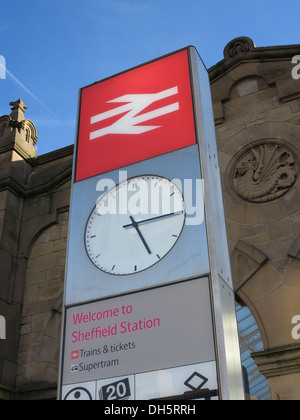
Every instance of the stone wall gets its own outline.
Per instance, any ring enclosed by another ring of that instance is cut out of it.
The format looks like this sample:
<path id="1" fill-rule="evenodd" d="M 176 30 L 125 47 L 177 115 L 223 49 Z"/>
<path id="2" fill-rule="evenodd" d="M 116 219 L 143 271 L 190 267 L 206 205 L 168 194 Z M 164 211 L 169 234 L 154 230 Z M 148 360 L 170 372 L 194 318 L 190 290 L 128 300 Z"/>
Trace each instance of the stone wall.
<path id="1" fill-rule="evenodd" d="M 43 396 L 55 398 L 58 374 L 58 366 L 61 318 L 64 280 L 68 225 L 68 212 L 59 214 L 57 223 L 44 231 L 35 239 L 29 256 L 26 277 L 18 354 L 18 364 L 16 384 L 16 392 L 21 391 L 23 399 L 27 392 L 36 396 L 40 389 L 44 389 Z"/>
<path id="2" fill-rule="evenodd" d="M 300 313 L 300 262 L 299 257 L 300 231 L 300 82 L 292 78 L 292 57 L 300 51 L 299 47 L 256 48 L 250 39 L 233 40 L 225 49 L 225 60 L 210 70 L 224 200 L 235 290 L 238 299 L 248 306 L 256 319 L 263 339 L 265 351 L 256 360 L 263 373 L 268 377 L 273 399 L 300 399 L 300 365 L 291 362 L 299 345 L 293 338 L 291 321 L 294 316 Z M 276 354 L 278 359 L 273 358 L 268 358 L 270 354 Z M 264 354 L 267 359 L 272 361 L 271 365 L 264 359 Z"/>
<path id="3" fill-rule="evenodd" d="M 5 340 L 0 340 L 0 399 L 47 399 L 56 397 L 59 341 L 67 230 L 67 223 L 70 195 L 70 181 L 73 156 L 73 147 L 68 147 L 40 157 L 36 157 L 36 131 L 32 122 L 24 118 L 26 105 L 21 101 L 12 102 L 12 114 L 0 117 L 0 285 L 0 314 L 5 317 L 7 328 Z"/>

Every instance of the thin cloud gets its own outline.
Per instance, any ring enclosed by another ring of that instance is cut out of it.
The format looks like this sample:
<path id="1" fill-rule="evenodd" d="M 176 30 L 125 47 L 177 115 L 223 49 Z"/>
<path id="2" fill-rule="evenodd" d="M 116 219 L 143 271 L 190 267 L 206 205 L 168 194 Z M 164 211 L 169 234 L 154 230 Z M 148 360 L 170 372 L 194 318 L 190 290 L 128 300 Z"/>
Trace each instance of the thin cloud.
<path id="1" fill-rule="evenodd" d="M 54 120 L 50 118 L 49 119 L 41 118 L 35 118 L 36 125 L 47 127 L 55 128 L 74 127 L 76 126 L 76 121 L 74 118 L 59 120 L 56 119 Z"/>
<path id="2" fill-rule="evenodd" d="M 100 9 L 109 11 L 128 12 L 130 13 L 135 12 L 140 12 L 145 10 L 149 8 L 151 4 L 147 3 L 137 2 L 132 2 L 121 0 L 105 0 L 99 4 Z"/>
<path id="3" fill-rule="evenodd" d="M 149 4 L 145 3 L 146 4 L 138 3 L 131 3 L 123 1 L 115 1 L 115 6 L 125 12 L 138 12 L 143 11 L 149 8 L 150 6 Z"/>
<path id="4" fill-rule="evenodd" d="M 37 102 L 49 113 L 57 120 L 59 120 L 59 117 L 50 109 L 35 95 L 11 72 L 6 68 L 6 73 L 12 80 L 15 83 L 19 86 L 29 95 Z"/>

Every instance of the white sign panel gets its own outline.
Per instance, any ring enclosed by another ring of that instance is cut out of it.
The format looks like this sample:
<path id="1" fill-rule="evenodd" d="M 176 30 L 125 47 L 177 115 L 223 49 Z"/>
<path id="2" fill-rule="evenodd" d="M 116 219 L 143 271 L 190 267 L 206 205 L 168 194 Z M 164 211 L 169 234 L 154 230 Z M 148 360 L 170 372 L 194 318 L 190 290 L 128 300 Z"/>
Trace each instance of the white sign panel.
<path id="1" fill-rule="evenodd" d="M 117 380 L 110 380 L 123 375 L 134 375 L 145 372 L 163 370 L 175 367 L 215 361 L 215 353 L 208 277 L 193 280 L 104 300 L 72 307 L 67 310 L 64 356 L 63 384 L 67 385 L 109 379 L 108 384 L 115 384 L 117 391 Z M 124 385 L 119 385 L 118 394 L 125 393 Z M 103 390 L 103 400 L 110 390 Z M 181 301 L 184 294 L 187 298 Z"/>

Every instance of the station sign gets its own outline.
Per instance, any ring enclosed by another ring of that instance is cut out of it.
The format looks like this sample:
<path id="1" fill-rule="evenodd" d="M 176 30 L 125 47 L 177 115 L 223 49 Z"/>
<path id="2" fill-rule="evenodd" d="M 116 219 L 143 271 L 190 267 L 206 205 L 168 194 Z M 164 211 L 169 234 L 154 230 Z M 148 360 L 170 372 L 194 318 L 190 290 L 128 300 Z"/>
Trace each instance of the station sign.
<path id="1" fill-rule="evenodd" d="M 243 399 L 243 387 L 234 299 L 224 213 L 208 75 L 202 61 L 194 47 L 188 47 L 83 88 L 80 92 L 78 128 L 74 160 L 68 242 L 58 397 L 63 400 L 182 399 Z"/>

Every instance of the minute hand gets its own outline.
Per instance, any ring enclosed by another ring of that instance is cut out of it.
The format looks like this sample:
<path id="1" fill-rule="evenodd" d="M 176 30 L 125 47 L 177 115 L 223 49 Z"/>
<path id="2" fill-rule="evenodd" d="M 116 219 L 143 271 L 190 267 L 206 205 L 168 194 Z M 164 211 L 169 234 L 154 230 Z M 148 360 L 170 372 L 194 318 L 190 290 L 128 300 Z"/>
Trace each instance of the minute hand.
<path id="1" fill-rule="evenodd" d="M 166 218 L 182 214 L 182 211 L 178 211 L 180 212 L 175 212 L 159 216 L 151 218 L 136 222 L 137 225 L 145 224 L 149 223 Z M 126 229 L 133 227 L 134 227 L 132 222 L 131 224 L 124 225 L 123 228 Z"/>

